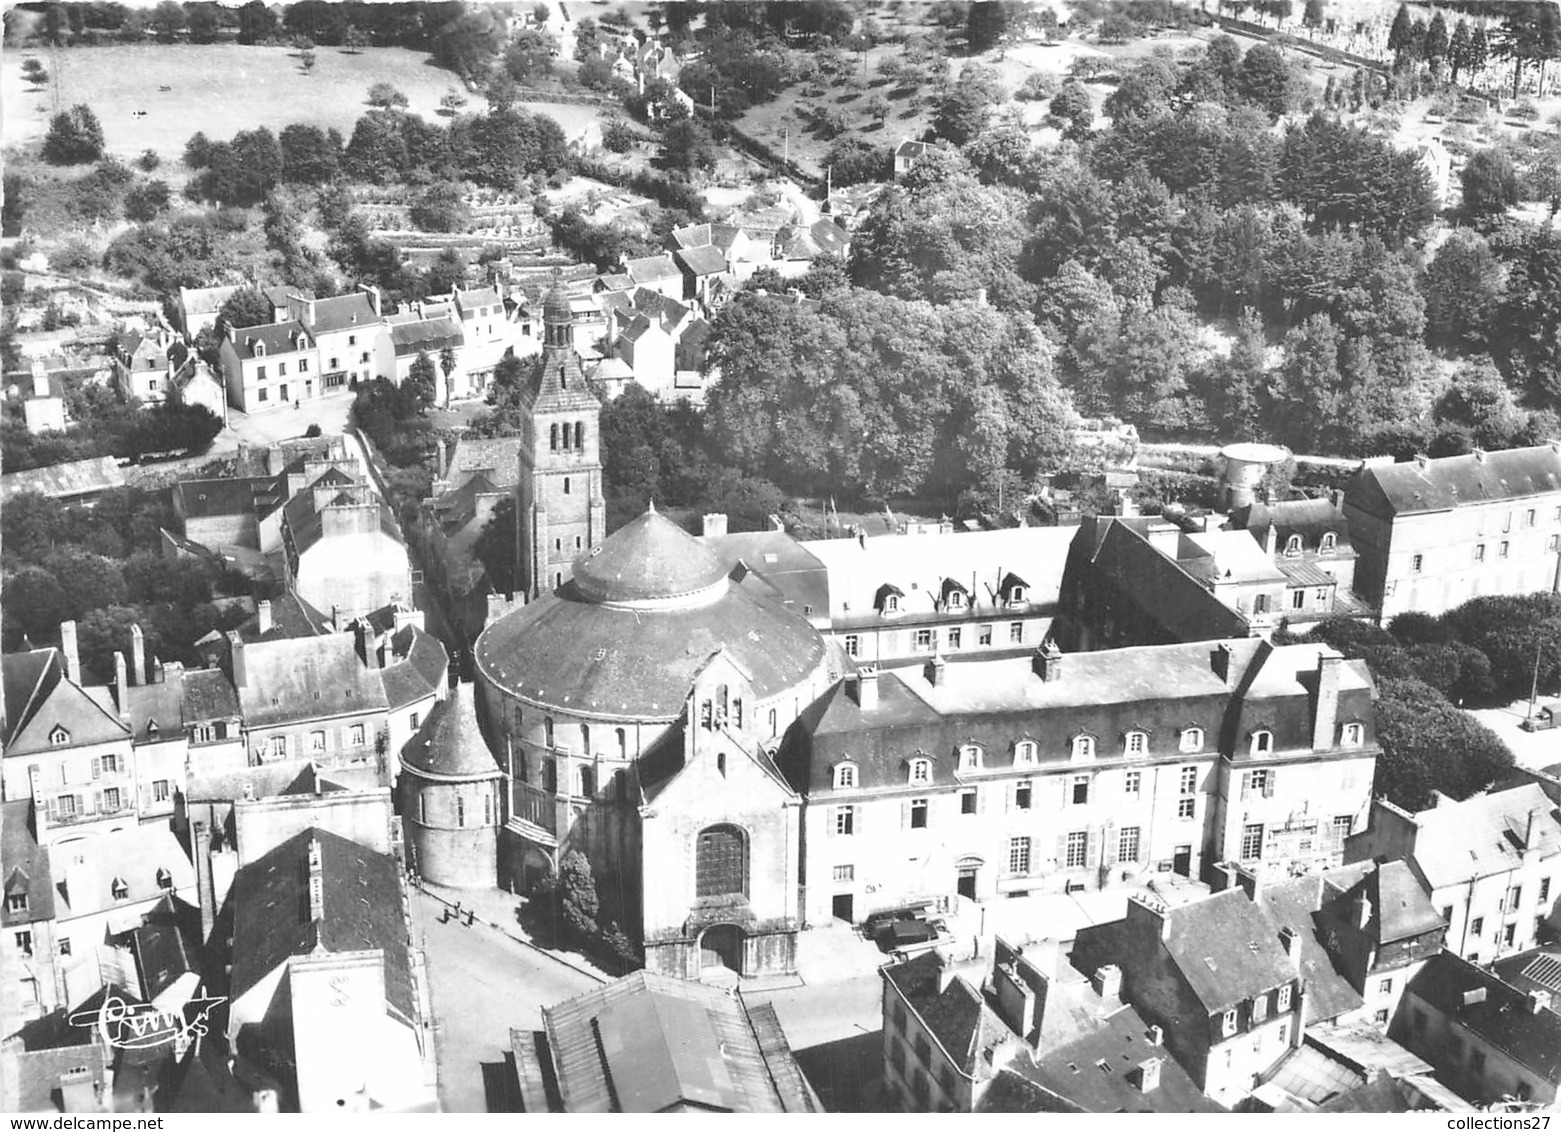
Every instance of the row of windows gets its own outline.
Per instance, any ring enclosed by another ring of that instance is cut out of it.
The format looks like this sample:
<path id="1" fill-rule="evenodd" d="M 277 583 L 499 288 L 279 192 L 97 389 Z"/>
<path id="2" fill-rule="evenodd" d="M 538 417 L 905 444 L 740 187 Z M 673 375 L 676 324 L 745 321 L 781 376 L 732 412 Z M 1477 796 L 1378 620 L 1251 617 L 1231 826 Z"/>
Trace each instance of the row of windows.
<path id="1" fill-rule="evenodd" d="M 348 748 L 364 748 L 367 744 L 368 735 L 366 725 L 359 722 L 343 729 L 341 744 Z M 303 750 L 309 753 L 325 753 L 328 749 L 328 732 L 322 729 L 309 732 L 302 740 Z M 271 759 L 281 759 L 288 757 L 291 737 L 283 733 L 268 737 L 267 746 Z M 419 725 L 419 713 L 411 713 L 410 723 L 414 731 Z"/>
<path id="2" fill-rule="evenodd" d="M 309 359 L 300 357 L 297 362 L 297 374 L 309 374 Z M 260 365 L 255 368 L 255 380 L 262 381 L 267 380 L 267 366 Z M 279 378 L 287 376 L 287 362 L 278 362 L 276 368 L 276 376 Z M 335 359 L 332 359 L 332 368 L 335 369 Z M 368 358 L 366 354 L 363 361 L 367 362 Z"/>
<path id="3" fill-rule="evenodd" d="M 542 758 L 537 761 L 539 771 L 536 782 L 532 782 L 530 760 L 524 751 L 514 751 L 512 757 L 511 775 L 519 783 L 533 785 L 548 793 L 558 793 L 558 761 L 551 758 Z M 596 769 L 587 763 L 574 766 L 571 784 L 572 792 L 577 797 L 592 798 L 597 795 L 598 781 Z M 611 797 L 616 798 L 625 797 L 626 771 L 621 768 L 612 772 Z"/>
<path id="4" fill-rule="evenodd" d="M 1196 797 L 1199 771 L 1197 767 L 1181 767 L 1178 778 L 1178 817 L 1188 819 L 1195 817 Z M 1092 775 L 1076 775 L 1064 783 L 1064 804 L 1085 805 L 1100 798 Z M 1011 783 L 1011 809 L 1028 810 L 1033 807 L 1034 785 L 1033 780 L 1026 779 Z M 1125 801 L 1137 801 L 1142 795 L 1142 771 L 1128 771 L 1123 776 L 1123 797 Z M 959 791 L 962 814 L 980 813 L 980 787 L 966 787 Z M 845 805 L 835 807 L 836 816 L 857 814 L 863 807 Z M 847 833 L 849 829 L 837 828 L 838 833 Z"/>
<path id="5" fill-rule="evenodd" d="M 940 630 L 931 628 L 914 630 L 910 635 L 912 651 L 958 650 L 964 647 L 963 627 L 955 626 Z M 975 627 L 975 644 L 979 647 L 988 647 L 993 644 L 994 626 L 989 624 Z M 847 655 L 853 657 L 860 656 L 861 639 L 859 634 L 847 634 L 842 644 Z M 1016 621 L 1008 624 L 1008 644 L 1020 644 L 1024 642 L 1024 622 Z"/>
<path id="6" fill-rule="evenodd" d="M 1293 557 L 1302 553 L 1303 547 L 1303 541 L 1301 535 L 1293 534 L 1287 538 L 1283 553 L 1288 557 Z M 1330 553 L 1337 549 L 1337 540 L 1334 532 L 1325 532 L 1321 537 L 1318 548 L 1319 553 Z"/>
<path id="7" fill-rule="evenodd" d="M 1487 543 L 1476 543 L 1472 550 L 1472 563 L 1482 563 L 1487 561 Z M 1426 556 L 1422 553 L 1417 553 L 1412 556 L 1410 566 L 1412 573 L 1423 573 L 1426 565 Z M 1499 560 L 1509 559 L 1511 552 L 1511 543 L 1507 540 L 1502 540 L 1497 543 L 1495 557 Z M 1551 534 L 1546 543 L 1546 550 L 1552 552 L 1561 550 L 1561 535 Z"/>
<path id="8" fill-rule="evenodd" d="M 964 588 L 956 582 L 949 580 L 945 584 L 945 596 L 937 603 L 944 612 L 960 612 L 972 605 Z M 883 614 L 895 614 L 902 611 L 902 594 L 887 585 L 881 592 L 880 607 Z M 1027 587 L 1020 584 L 1013 584 L 1001 596 L 1006 605 L 1027 605 Z"/>
<path id="9" fill-rule="evenodd" d="M 550 450 L 555 452 L 572 450 L 583 451 L 585 444 L 585 426 L 583 422 L 575 422 L 571 424 L 567 422 L 561 424 L 555 423 L 550 426 Z"/>
<path id="10" fill-rule="evenodd" d="M 1259 1024 L 1269 1016 L 1270 998 L 1273 998 L 1273 1011 L 1275 1015 L 1285 1014 L 1290 1010 L 1292 1002 L 1292 986 L 1285 985 L 1272 992 L 1267 992 L 1256 996 L 1249 1002 L 1249 1012 L 1252 1026 Z M 1238 1009 L 1232 1008 L 1223 1012 L 1220 1025 L 1221 1036 L 1228 1038 L 1236 1035 L 1238 1026 Z"/>

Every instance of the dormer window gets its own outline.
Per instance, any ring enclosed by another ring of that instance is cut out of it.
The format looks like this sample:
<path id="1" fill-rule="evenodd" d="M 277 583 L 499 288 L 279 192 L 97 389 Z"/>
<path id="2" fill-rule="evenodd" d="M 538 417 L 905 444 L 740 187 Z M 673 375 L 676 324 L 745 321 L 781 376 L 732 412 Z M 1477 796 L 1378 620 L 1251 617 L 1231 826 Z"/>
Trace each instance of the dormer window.
<path id="1" fill-rule="evenodd" d="M 1291 987 L 1287 985 L 1279 988 L 1277 999 L 1276 1013 L 1284 1013 L 1289 1011 L 1291 1003 Z"/>
<path id="2" fill-rule="evenodd" d="M 1254 755 L 1271 753 L 1273 749 L 1273 735 L 1271 731 L 1266 729 L 1261 729 L 1251 733 L 1250 744 L 1250 753 Z"/>
<path id="3" fill-rule="evenodd" d="M 253 343 L 253 355 L 256 357 L 264 357 L 266 354 L 266 349 L 264 343 L 258 340 Z"/>
<path id="4" fill-rule="evenodd" d="M 1071 758 L 1075 761 L 1093 760 L 1095 756 L 1095 737 L 1085 734 L 1074 736 L 1071 746 Z"/>
<path id="5" fill-rule="evenodd" d="M 965 605 L 965 595 L 959 589 L 951 589 L 946 600 L 947 608 L 952 611 L 962 610 Z"/>
<path id="6" fill-rule="evenodd" d="M 925 784 L 931 782 L 931 764 L 930 760 L 923 758 L 912 759 L 909 765 L 909 783 L 914 784 Z"/>
<path id="7" fill-rule="evenodd" d="M 1237 1026 L 1237 1011 L 1233 1009 L 1224 1012 L 1221 1022 L 1221 1032 L 1224 1037 L 1230 1037 L 1235 1035 Z"/>
<path id="8" fill-rule="evenodd" d="M 899 588 L 891 584 L 884 584 L 879 590 L 876 596 L 876 605 L 880 612 L 885 615 L 900 613 L 901 604 L 904 594 Z"/>
<path id="9" fill-rule="evenodd" d="M 1364 725 L 1358 722 L 1345 723 L 1342 731 L 1341 746 L 1346 747 L 1358 747 L 1364 744 Z"/>
<path id="10" fill-rule="evenodd" d="M 129 890 L 126 881 L 121 877 L 115 876 L 111 882 L 110 890 L 112 898 L 116 901 L 124 901 L 128 899 L 129 895 Z"/>
<path id="11" fill-rule="evenodd" d="M 61 725 L 57 725 L 48 733 L 48 740 L 51 746 L 62 746 L 67 744 L 70 740 L 70 732 Z"/>
<path id="12" fill-rule="evenodd" d="M 24 892 L 17 892 L 6 895 L 6 909 L 8 913 L 19 914 L 27 912 L 28 908 L 28 895 Z"/>
<path id="13" fill-rule="evenodd" d="M 1204 733 L 1202 729 L 1197 727 L 1188 727 L 1181 732 L 1179 744 L 1179 749 L 1184 752 L 1196 752 L 1202 750 L 1204 743 Z"/>
<path id="14" fill-rule="evenodd" d="M 1126 732 L 1124 740 L 1124 753 L 1131 757 L 1139 757 L 1148 753 L 1148 734 L 1140 730 Z"/>
<path id="15" fill-rule="evenodd" d="M 1292 534 L 1286 541 L 1284 552 L 1285 556 L 1292 557 L 1299 555 L 1302 549 L 1302 541 L 1300 536 Z"/>
<path id="16" fill-rule="evenodd" d="M 1261 995 L 1253 999 L 1251 1007 L 1251 1017 L 1254 1024 L 1261 1022 L 1266 1017 L 1268 1000 L 1266 995 Z"/>
<path id="17" fill-rule="evenodd" d="M 1038 751 L 1037 744 L 1031 740 L 1023 740 L 1016 743 L 1014 753 L 1014 766 L 1019 767 L 1031 767 L 1036 765 Z"/>
<path id="18" fill-rule="evenodd" d="M 959 750 L 959 765 L 961 771 L 972 771 L 982 769 L 983 761 L 983 752 L 981 746 L 974 744 L 965 744 Z"/>
<path id="19" fill-rule="evenodd" d="M 1319 547 L 1320 552 L 1327 553 L 1336 550 L 1336 535 L 1330 531 L 1321 536 Z"/>
<path id="20" fill-rule="evenodd" d="M 159 888 L 166 891 L 170 891 L 174 888 L 172 873 L 165 867 L 160 867 L 156 873 L 156 881 Z"/>
<path id="21" fill-rule="evenodd" d="M 834 788 L 838 790 L 855 789 L 858 781 L 856 765 L 848 762 L 839 764 L 834 769 Z"/>
<path id="22" fill-rule="evenodd" d="M 149 737 L 155 739 L 159 734 L 159 727 L 155 719 L 148 719 L 146 727 L 146 732 Z"/>

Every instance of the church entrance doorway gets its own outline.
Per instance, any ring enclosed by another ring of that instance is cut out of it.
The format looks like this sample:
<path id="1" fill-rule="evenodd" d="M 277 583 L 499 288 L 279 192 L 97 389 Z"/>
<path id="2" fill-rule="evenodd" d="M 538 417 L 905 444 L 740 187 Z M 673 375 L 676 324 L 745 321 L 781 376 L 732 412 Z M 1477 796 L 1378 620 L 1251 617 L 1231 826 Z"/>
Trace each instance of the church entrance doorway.
<path id="1" fill-rule="evenodd" d="M 724 968 L 740 974 L 742 970 L 742 955 L 743 933 L 734 925 L 724 924 L 710 927 L 701 937 L 700 950 L 701 969 Z"/>
<path id="2" fill-rule="evenodd" d="M 850 893 L 834 894 L 832 901 L 832 914 L 834 918 L 849 923 L 854 922 L 854 895 Z"/>

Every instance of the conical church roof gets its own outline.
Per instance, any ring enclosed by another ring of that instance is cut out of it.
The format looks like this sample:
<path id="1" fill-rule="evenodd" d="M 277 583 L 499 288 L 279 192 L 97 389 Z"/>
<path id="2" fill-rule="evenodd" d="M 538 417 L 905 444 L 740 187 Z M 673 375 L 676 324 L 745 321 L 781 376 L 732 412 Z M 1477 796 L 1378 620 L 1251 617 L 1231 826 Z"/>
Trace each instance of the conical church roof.
<path id="1" fill-rule="evenodd" d="M 617 603 L 679 598 L 713 588 L 727 577 L 727 568 L 706 546 L 651 508 L 576 561 L 573 568 L 573 584 L 583 599 L 598 603 Z"/>

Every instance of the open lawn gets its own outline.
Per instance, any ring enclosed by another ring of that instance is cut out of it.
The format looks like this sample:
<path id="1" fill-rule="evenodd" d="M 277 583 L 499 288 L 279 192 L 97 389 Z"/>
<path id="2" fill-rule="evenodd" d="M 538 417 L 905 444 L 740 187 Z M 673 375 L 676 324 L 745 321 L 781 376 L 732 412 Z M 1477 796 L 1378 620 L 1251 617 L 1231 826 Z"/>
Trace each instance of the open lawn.
<path id="1" fill-rule="evenodd" d="M 305 74 L 294 51 L 285 47 L 254 47 L 224 44 L 202 46 L 137 44 L 46 51 L 8 50 L 0 66 L 0 94 L 5 110 L 0 139 L 6 147 L 40 142 L 54 109 L 86 102 L 101 120 L 109 150 L 126 159 L 152 148 L 167 161 L 178 159 L 188 138 L 197 131 L 224 140 L 240 130 L 266 126 L 276 132 L 293 122 L 336 128 L 349 139 L 356 120 L 368 109 L 365 100 L 370 85 L 389 81 L 408 97 L 410 110 L 436 121 L 439 99 L 448 91 L 462 89 L 453 73 L 434 67 L 425 53 L 399 48 L 374 48 L 355 55 L 331 48 L 318 48 L 314 73 Z M 556 103 L 524 103 L 524 109 L 553 116 L 571 137 L 598 115 L 594 107 Z M 51 73 L 51 84 L 36 92 L 21 77 L 22 59 L 35 54 Z M 487 109 L 483 96 L 463 90 L 469 114 Z"/>

